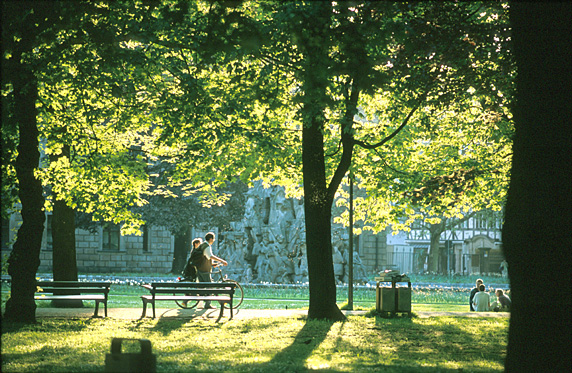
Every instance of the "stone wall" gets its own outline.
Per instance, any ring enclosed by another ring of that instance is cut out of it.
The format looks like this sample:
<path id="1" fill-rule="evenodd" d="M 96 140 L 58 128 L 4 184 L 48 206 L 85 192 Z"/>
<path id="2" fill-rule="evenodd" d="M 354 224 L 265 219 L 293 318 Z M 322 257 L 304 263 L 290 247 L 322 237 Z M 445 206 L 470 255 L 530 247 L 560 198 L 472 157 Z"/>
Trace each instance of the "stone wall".
<path id="1" fill-rule="evenodd" d="M 144 248 L 142 236 L 120 236 L 118 250 L 112 250 L 104 249 L 102 243 L 102 229 L 95 233 L 80 229 L 76 229 L 76 256 L 79 273 L 123 273 L 127 272 L 136 273 L 167 273 L 171 270 L 173 257 L 173 237 L 166 229 L 159 227 L 149 228 L 149 242 L 148 247 Z M 44 243 L 40 255 L 41 263 L 38 271 L 48 273 L 52 272 L 52 250 L 47 243 L 46 236 L 44 234 Z"/>
<path id="2" fill-rule="evenodd" d="M 216 255 L 228 261 L 230 265 L 224 269 L 228 276 L 244 282 L 293 283 L 304 283 L 308 281 L 303 200 L 286 198 L 283 187 L 264 188 L 258 183 L 248 191 L 244 218 L 240 221 L 231 223 L 231 231 L 217 233 L 217 238 L 213 250 Z M 147 240 L 148 244 L 145 249 L 143 236 L 120 236 L 117 248 L 110 250 L 103 247 L 103 227 L 93 233 L 82 229 L 76 229 L 76 252 L 79 273 L 169 273 L 172 267 L 174 244 L 174 237 L 163 227 L 149 227 Z M 375 236 L 367 231 L 354 240 L 354 281 L 365 282 L 368 276 L 384 267 L 385 254 L 385 234 Z M 348 229 L 335 224 L 332 229 L 333 234 L 334 268 L 336 279 L 339 283 L 347 283 L 348 273 Z M 39 272 L 48 273 L 52 272 L 52 251 L 48 236 L 52 233 L 45 227 Z M 19 215 L 15 214 L 10 221 L 11 232 L 16 232 L 21 222 Z M 193 237 L 202 236 L 207 232 L 193 231 Z"/>

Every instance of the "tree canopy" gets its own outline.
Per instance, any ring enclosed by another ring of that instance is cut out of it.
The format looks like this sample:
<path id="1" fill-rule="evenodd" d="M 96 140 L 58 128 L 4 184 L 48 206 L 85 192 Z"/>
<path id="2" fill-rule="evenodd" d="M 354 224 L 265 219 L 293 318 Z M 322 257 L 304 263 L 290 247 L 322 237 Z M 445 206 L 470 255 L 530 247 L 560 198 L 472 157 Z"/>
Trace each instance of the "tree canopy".
<path id="1" fill-rule="evenodd" d="M 286 186 L 289 195 L 304 196 L 310 281 L 310 317 L 336 319 L 342 314 L 336 309 L 331 241 L 332 204 L 350 167 L 367 196 L 356 202 L 357 216 L 375 230 L 409 221 L 419 216 L 456 216 L 481 207 L 498 208 L 506 181 L 504 170 L 510 159 L 511 120 L 506 106 L 511 94 L 512 74 L 505 6 L 501 3 L 461 2 L 449 3 L 225 1 L 170 1 L 151 3 L 113 2 L 59 3 L 52 22 L 42 30 L 26 60 L 38 80 L 39 126 L 47 140 L 45 153 L 55 156 L 42 178 L 70 206 L 105 220 L 124 223 L 125 232 L 136 230 L 143 220 L 132 207 L 144 205 L 151 191 L 149 167 L 160 160 L 170 164 L 164 187 L 155 188 L 152 193 L 168 195 L 171 187 L 181 185 L 186 194 L 200 193 L 204 205 L 220 203 L 219 188 L 238 179 L 247 182 L 258 179 Z M 70 157 L 60 157 L 65 147 L 70 147 Z"/>
<path id="2" fill-rule="evenodd" d="M 352 168 L 359 186 L 367 190 L 367 197 L 357 203 L 358 215 L 376 230 L 418 217 L 420 212 L 435 219 L 438 215 L 458 216 L 472 209 L 500 207 L 506 186 L 506 169 L 510 161 L 511 122 L 507 104 L 511 96 L 513 71 L 510 55 L 506 7 L 499 3 L 471 3 L 299 2 L 186 3 L 162 3 L 156 10 L 155 23 L 160 25 L 160 15 L 169 15 L 168 30 L 157 28 L 155 35 L 146 39 L 156 50 L 171 56 L 169 72 L 167 106 L 175 115 L 163 115 L 162 133 L 179 153 L 178 177 L 196 185 L 207 180 L 214 185 L 238 174 L 245 180 L 260 178 L 287 186 L 290 193 L 304 193 L 306 213 L 310 283 L 320 284 L 322 289 L 332 289 L 329 272 L 331 207 L 346 172 Z M 332 292 L 322 291 L 315 302 L 311 290 L 310 315 L 333 318 Z M 207 37 L 209 45 L 202 48 L 203 37 Z"/>

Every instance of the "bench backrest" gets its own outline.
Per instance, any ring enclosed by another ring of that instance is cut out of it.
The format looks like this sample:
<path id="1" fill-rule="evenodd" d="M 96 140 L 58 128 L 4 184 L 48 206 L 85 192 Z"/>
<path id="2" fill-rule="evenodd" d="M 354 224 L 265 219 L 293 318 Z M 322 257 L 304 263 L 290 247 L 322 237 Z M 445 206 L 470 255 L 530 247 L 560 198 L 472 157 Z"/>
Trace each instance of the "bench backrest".
<path id="1" fill-rule="evenodd" d="M 36 292 L 44 293 L 63 292 L 70 292 L 72 291 L 84 293 L 103 293 L 107 294 L 109 292 L 111 284 L 110 282 L 90 282 L 68 281 L 37 281 L 36 286 L 42 290 Z"/>
<path id="2" fill-rule="evenodd" d="M 160 293 L 186 293 L 200 295 L 206 295 L 213 292 L 233 295 L 236 284 L 234 283 L 224 283 L 184 282 L 179 282 L 169 283 L 161 282 L 159 283 L 151 283 L 143 286 L 153 294 Z"/>
<path id="3" fill-rule="evenodd" d="M 188 282 L 153 282 L 148 285 L 154 288 L 183 288 L 187 287 L 198 288 L 223 288 L 228 287 L 235 288 L 236 284 L 232 282 Z"/>

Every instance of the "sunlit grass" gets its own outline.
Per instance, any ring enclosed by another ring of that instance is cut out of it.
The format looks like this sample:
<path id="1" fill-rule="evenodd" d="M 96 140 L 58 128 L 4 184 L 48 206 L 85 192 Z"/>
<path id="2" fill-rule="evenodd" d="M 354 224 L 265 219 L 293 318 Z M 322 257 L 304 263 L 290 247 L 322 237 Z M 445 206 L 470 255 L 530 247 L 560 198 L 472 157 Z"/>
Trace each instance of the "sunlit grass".
<path id="1" fill-rule="evenodd" d="M 397 372 L 426 370 L 434 372 L 450 369 L 471 372 L 502 371 L 507 339 L 508 319 L 497 319 L 450 317 L 385 319 L 373 317 L 351 317 L 345 322 L 307 321 L 295 318 L 264 318 L 232 321 L 220 324 L 205 320 L 159 319 L 133 320 L 101 319 L 77 319 L 71 320 L 43 319 L 33 325 L 16 325 L 3 322 L 2 349 L 2 372 L 49 371 L 103 371 L 105 354 L 109 352 L 111 339 L 115 337 L 150 339 L 158 362 L 157 371 L 303 371 L 313 369 L 324 369 L 338 371 L 362 371 L 367 370 Z"/>
<path id="2" fill-rule="evenodd" d="M 244 285 L 245 299 L 240 308 L 249 309 L 303 309 L 309 306 L 309 296 L 307 287 L 264 287 Z M 464 312 L 468 310 L 469 289 L 441 288 L 412 288 L 412 307 L 414 311 L 451 311 Z M 142 287 L 136 284 L 113 284 L 109 297 L 108 308 L 139 308 L 143 305 L 140 296 L 147 293 Z M 353 294 L 353 301 L 354 309 L 370 309 L 375 308 L 375 288 L 355 288 Z M 348 301 L 348 288 L 338 288 L 337 295 L 338 302 L 342 305 Z M 2 283 L 2 308 L 9 296 L 9 286 Z M 172 302 L 158 302 L 156 307 L 165 308 L 176 308 L 176 304 Z M 38 301 L 37 306 L 41 308 L 50 306 L 50 302 Z M 86 307 L 93 307 L 93 302 L 84 302 Z"/>

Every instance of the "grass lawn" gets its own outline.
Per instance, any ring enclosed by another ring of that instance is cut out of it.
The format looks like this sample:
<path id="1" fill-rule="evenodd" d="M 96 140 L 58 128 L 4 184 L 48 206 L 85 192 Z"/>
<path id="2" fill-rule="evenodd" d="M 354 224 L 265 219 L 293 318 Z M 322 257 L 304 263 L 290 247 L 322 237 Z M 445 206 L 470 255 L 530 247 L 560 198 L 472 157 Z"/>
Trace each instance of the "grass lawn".
<path id="1" fill-rule="evenodd" d="M 405 318 L 386 319 L 374 317 L 350 316 L 347 321 L 335 323 L 278 317 L 233 321 L 217 324 L 207 320 L 162 319 L 129 320 L 107 319 L 41 319 L 35 325 L 22 325 L 3 322 L 2 327 L 2 372 L 40 371 L 45 372 L 99 372 L 104 370 L 105 355 L 110 351 L 111 339 L 115 337 L 150 339 L 157 361 L 157 371 L 269 371 L 284 372 L 314 370 L 345 371 L 422 372 L 502 372 L 507 342 L 508 318 L 465 318 L 461 317 Z M 123 352 L 139 352 L 139 346 L 131 342 L 124 347 Z"/>
<path id="2" fill-rule="evenodd" d="M 254 286 L 244 286 L 244 301 L 240 308 L 247 309 L 307 309 L 309 304 L 309 296 L 307 287 L 303 288 L 262 288 Z M 469 290 L 437 289 L 413 289 L 412 296 L 412 311 L 444 311 L 467 312 L 469 308 L 468 304 Z M 137 285 L 112 284 L 107 307 L 114 308 L 142 308 L 140 296 L 148 292 Z M 375 301 L 376 297 L 374 288 L 361 288 L 355 290 L 353 296 L 354 309 L 368 310 L 375 308 Z M 2 283 L 2 307 L 3 309 L 10 293 L 9 285 Z M 339 288 L 337 298 L 339 304 L 347 301 L 347 289 Z M 177 308 L 176 304 L 172 302 L 157 302 L 157 308 Z M 38 301 L 37 307 L 51 307 L 50 302 L 46 301 Z M 93 302 L 87 301 L 83 304 L 87 307 L 94 307 Z"/>

